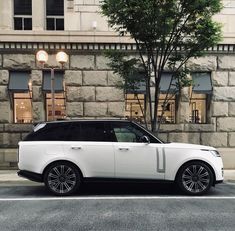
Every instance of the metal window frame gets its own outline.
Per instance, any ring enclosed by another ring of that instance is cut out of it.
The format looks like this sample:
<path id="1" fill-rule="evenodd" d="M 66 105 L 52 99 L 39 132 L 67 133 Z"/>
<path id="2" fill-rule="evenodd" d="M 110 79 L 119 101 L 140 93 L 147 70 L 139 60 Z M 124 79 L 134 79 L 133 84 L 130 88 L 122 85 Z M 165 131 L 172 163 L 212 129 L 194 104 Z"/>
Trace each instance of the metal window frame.
<path id="1" fill-rule="evenodd" d="M 47 26 L 47 19 L 55 19 L 53 20 L 54 22 L 54 30 L 50 30 L 52 29 L 49 30 L 47 27 L 46 30 L 53 31 L 57 31 L 57 24 L 56 20 L 59 19 L 63 19 L 64 21 L 64 16 L 58 16 L 60 15 L 56 16 L 46 16 L 46 28 Z"/>
<path id="2" fill-rule="evenodd" d="M 32 21 L 32 15 L 14 15 L 14 19 L 17 18 L 21 19 L 22 25 L 22 29 L 20 30 L 25 30 L 25 26 L 24 19 L 26 18 L 30 18 Z M 15 23 L 14 26 L 14 30 L 16 30 L 15 27 Z M 32 31 L 32 28 L 31 29 Z"/>

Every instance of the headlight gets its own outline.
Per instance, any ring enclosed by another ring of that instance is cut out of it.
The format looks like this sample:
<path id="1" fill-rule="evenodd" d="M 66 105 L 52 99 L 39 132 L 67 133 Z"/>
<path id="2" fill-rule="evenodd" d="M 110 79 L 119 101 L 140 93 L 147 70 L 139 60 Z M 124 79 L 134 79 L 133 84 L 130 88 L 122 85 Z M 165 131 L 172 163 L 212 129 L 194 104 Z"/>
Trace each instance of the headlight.
<path id="1" fill-rule="evenodd" d="M 211 153 L 216 157 L 220 157 L 220 155 L 218 151 L 216 150 L 210 150 Z"/>

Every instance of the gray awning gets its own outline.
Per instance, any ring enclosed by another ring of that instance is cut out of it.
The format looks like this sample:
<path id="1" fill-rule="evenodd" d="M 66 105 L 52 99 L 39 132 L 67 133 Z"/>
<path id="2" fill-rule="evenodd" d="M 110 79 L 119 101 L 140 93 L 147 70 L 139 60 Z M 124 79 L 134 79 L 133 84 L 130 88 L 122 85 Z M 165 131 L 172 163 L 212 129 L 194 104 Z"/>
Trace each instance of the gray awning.
<path id="1" fill-rule="evenodd" d="M 194 73 L 192 74 L 193 86 L 193 91 L 194 93 L 203 94 L 212 94 L 212 84 L 211 77 L 210 73 Z"/>
<path id="2" fill-rule="evenodd" d="M 176 90 L 176 79 L 174 79 L 173 78 L 172 83 L 171 82 L 172 75 L 171 73 L 163 73 L 161 77 L 160 86 L 160 92 L 163 93 L 167 93 L 169 88 L 169 93 L 174 93 Z M 170 84 L 170 82 L 171 83 L 171 87 Z"/>
<path id="3" fill-rule="evenodd" d="M 60 92 L 64 91 L 63 80 L 63 72 L 55 72 L 54 75 L 54 91 L 56 92 Z M 51 92 L 51 72 L 44 72 L 43 77 L 43 91 L 46 91 Z"/>
<path id="4" fill-rule="evenodd" d="M 11 71 L 10 74 L 9 78 L 9 82 L 8 89 L 11 91 L 18 92 L 22 92 L 29 91 L 29 85 L 28 87 L 29 81 L 29 72 L 13 71 Z"/>

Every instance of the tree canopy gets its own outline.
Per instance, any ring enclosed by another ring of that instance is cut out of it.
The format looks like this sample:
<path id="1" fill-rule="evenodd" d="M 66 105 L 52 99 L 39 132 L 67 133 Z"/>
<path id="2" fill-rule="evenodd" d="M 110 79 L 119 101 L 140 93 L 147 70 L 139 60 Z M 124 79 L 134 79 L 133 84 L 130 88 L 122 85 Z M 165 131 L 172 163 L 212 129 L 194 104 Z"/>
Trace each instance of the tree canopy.
<path id="1" fill-rule="evenodd" d="M 220 0 L 130 0 L 103 0 L 101 3 L 102 14 L 107 16 L 109 25 L 121 35 L 128 34 L 136 44 L 139 55 L 139 59 L 145 72 L 146 90 L 146 95 L 149 106 L 149 112 L 152 130 L 156 130 L 157 118 L 157 111 L 159 91 L 159 86 L 162 74 L 166 67 L 173 73 L 172 78 L 177 78 L 179 84 L 181 79 L 185 80 L 185 76 L 187 75 L 187 71 L 184 65 L 189 58 L 202 56 L 208 48 L 215 46 L 221 40 L 221 25 L 213 20 L 213 16 L 221 11 L 222 5 Z M 152 76 L 155 81 L 154 87 L 156 91 L 153 98 L 150 93 L 150 80 Z M 155 104 L 152 111 L 152 100 Z M 179 89 L 185 85 L 179 86 Z M 113 56 L 109 53 L 109 57 Z M 133 64 L 136 65 L 136 60 Z"/>

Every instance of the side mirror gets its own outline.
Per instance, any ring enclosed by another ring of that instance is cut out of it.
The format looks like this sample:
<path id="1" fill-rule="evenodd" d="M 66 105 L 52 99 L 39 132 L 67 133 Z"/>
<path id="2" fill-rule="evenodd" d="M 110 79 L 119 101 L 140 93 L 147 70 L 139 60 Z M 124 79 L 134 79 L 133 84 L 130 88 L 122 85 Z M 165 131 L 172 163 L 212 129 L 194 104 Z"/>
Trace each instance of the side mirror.
<path id="1" fill-rule="evenodd" d="M 149 137 L 147 136 L 142 136 L 140 140 L 141 140 L 141 142 L 148 144 L 150 143 Z"/>

